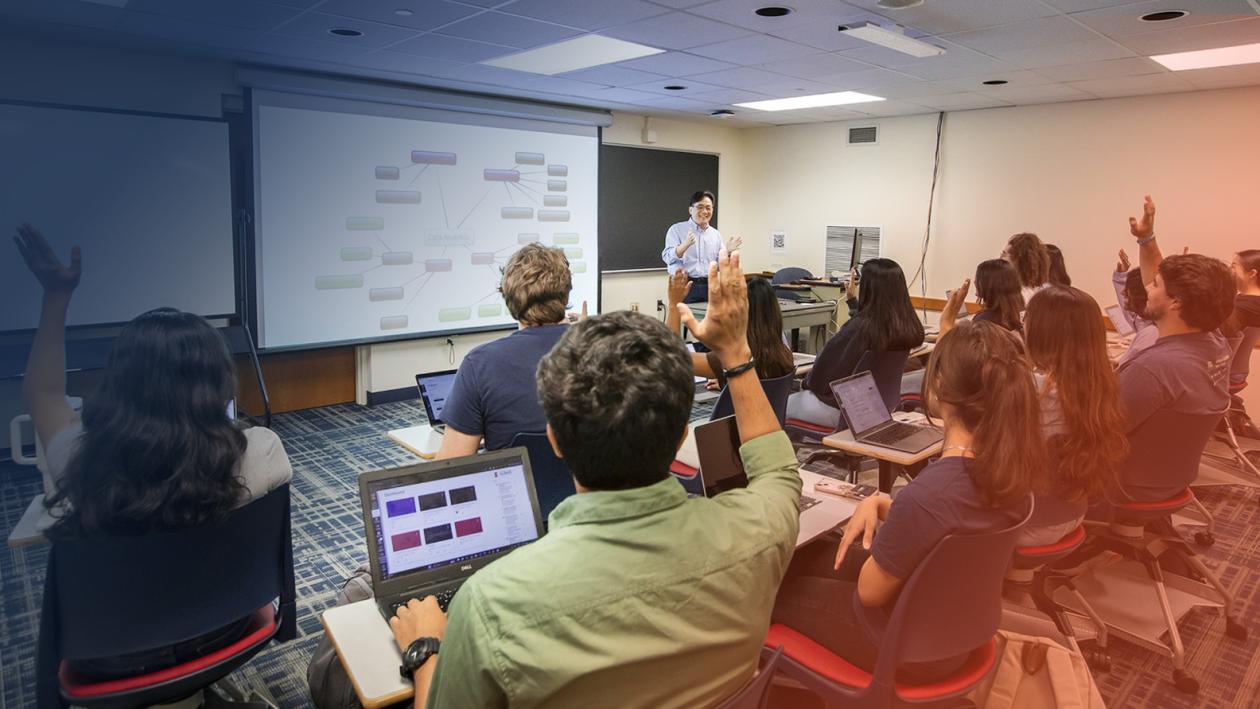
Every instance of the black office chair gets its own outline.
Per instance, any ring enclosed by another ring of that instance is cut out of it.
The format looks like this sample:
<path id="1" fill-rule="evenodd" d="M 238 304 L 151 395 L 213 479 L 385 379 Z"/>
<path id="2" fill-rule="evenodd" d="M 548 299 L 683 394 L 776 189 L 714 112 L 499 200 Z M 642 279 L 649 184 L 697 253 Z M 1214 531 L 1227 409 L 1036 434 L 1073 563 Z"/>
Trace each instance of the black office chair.
<path id="1" fill-rule="evenodd" d="M 287 484 L 236 510 L 223 520 L 198 527 L 139 536 L 101 535 L 54 542 L 48 557 L 36 663 L 37 701 L 41 709 L 72 705 L 86 707 L 129 707 L 178 701 L 222 679 L 263 649 L 270 640 L 285 641 L 296 637 L 295 585 L 293 572 L 289 488 Z M 156 671 L 120 679 L 99 681 L 79 676 L 71 666 L 74 661 L 97 660 L 167 648 L 247 618 L 251 619 L 243 638 L 207 655 Z"/>
<path id="2" fill-rule="evenodd" d="M 779 269 L 772 277 L 771 284 L 776 285 L 789 284 L 804 279 L 813 278 L 811 272 L 806 269 L 798 267 L 788 267 Z M 814 300 L 811 293 L 807 291 L 803 292 L 798 290 L 776 288 L 775 292 L 777 297 L 789 300 L 800 301 Z"/>
<path id="3" fill-rule="evenodd" d="M 576 493 L 575 483 L 567 464 L 555 454 L 545 433 L 519 433 L 513 439 L 509 447 L 523 447 L 527 450 L 541 513 L 545 525 L 550 514 L 563 500 Z"/>
<path id="4" fill-rule="evenodd" d="M 770 403 L 781 426 L 785 426 L 786 418 L 787 400 L 790 395 L 795 376 L 794 371 L 786 375 L 777 378 L 760 380 L 766 396 Z M 711 421 L 734 414 L 733 402 L 727 388 L 723 388 L 710 416 Z"/>

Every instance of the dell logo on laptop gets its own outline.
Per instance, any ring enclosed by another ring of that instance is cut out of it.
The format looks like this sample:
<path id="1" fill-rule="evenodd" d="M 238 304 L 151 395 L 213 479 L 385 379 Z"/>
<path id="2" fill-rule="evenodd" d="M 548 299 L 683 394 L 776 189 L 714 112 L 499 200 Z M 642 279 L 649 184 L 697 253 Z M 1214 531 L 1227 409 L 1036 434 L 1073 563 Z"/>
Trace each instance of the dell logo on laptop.
<path id="1" fill-rule="evenodd" d="M 473 565 L 470 564 L 466 565 L 462 565 L 461 567 L 461 571 L 468 571 L 472 570 L 472 566 Z"/>

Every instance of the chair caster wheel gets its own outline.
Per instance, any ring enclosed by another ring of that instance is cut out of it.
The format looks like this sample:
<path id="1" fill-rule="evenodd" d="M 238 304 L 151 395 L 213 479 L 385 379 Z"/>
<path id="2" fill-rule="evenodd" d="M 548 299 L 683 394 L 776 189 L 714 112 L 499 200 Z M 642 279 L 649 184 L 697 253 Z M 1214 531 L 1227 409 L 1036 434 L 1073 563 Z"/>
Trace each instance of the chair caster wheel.
<path id="1" fill-rule="evenodd" d="M 1215 542 L 1215 538 L 1213 534 L 1206 532 L 1198 532 L 1194 534 L 1194 539 L 1197 545 L 1207 548 L 1213 546 Z"/>
<path id="2" fill-rule="evenodd" d="M 1248 636 L 1248 631 L 1246 627 L 1232 618 L 1226 618 L 1226 635 L 1232 639 L 1240 641 L 1245 641 Z"/>
<path id="3" fill-rule="evenodd" d="M 1173 681 L 1176 688 L 1180 691 L 1187 694 L 1197 694 L 1199 690 L 1199 682 L 1183 670 L 1174 670 L 1173 675 Z"/>

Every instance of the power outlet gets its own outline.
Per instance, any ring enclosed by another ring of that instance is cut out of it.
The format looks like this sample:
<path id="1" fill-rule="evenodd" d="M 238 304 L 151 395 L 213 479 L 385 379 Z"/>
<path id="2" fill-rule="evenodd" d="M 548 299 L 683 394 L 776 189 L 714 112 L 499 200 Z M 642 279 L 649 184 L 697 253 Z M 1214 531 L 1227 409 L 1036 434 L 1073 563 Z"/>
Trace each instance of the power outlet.
<path id="1" fill-rule="evenodd" d="M 658 299 L 656 305 L 657 312 L 665 312 L 665 304 L 662 300 Z"/>
<path id="2" fill-rule="evenodd" d="M 639 303 L 637 302 L 631 302 L 630 305 L 630 310 L 633 312 L 639 312 L 640 308 L 639 307 Z"/>

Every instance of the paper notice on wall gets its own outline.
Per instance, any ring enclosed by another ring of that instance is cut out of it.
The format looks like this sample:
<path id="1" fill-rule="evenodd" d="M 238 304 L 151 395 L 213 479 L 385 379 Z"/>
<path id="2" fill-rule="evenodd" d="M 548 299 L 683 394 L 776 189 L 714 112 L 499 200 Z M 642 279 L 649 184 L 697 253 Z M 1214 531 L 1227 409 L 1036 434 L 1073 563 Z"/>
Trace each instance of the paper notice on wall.
<path id="1" fill-rule="evenodd" d="M 780 254 L 785 252 L 786 248 L 785 244 L 786 240 L 786 233 L 782 230 L 773 230 L 770 235 L 770 247 L 771 253 L 775 253 Z"/>

